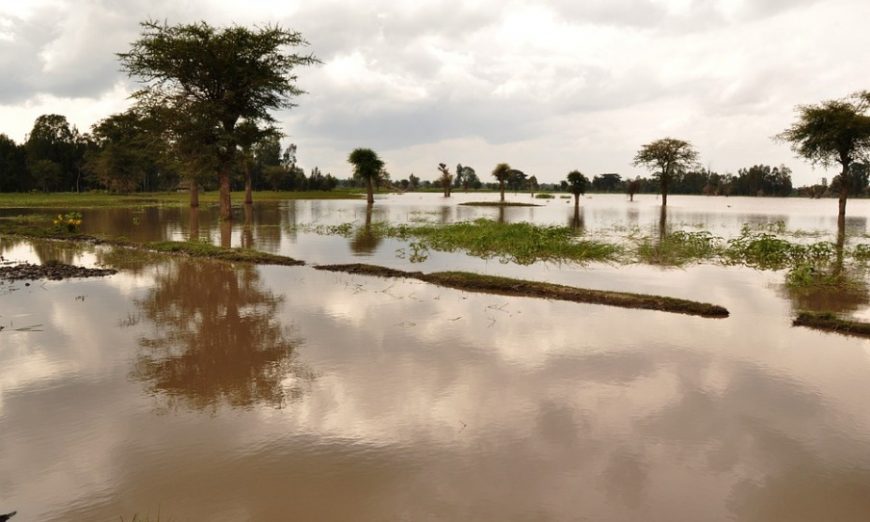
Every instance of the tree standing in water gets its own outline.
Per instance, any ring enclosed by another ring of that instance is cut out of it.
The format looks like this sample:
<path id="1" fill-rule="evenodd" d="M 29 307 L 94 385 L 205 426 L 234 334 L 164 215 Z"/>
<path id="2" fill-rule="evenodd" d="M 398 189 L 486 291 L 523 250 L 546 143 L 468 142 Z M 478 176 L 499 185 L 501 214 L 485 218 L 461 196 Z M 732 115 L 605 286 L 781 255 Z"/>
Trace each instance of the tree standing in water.
<path id="1" fill-rule="evenodd" d="M 567 176 L 567 180 L 568 190 L 574 195 L 575 209 L 575 215 L 579 214 L 579 199 L 580 195 L 585 194 L 586 189 L 589 182 L 587 178 L 579 170 L 573 170 Z"/>
<path id="2" fill-rule="evenodd" d="M 493 169 L 492 175 L 497 179 L 499 183 L 500 197 L 500 201 L 503 203 L 505 200 L 504 194 L 505 190 L 505 184 L 509 176 L 512 169 L 507 163 L 500 163 Z"/>
<path id="3" fill-rule="evenodd" d="M 317 63 L 317 59 L 311 54 L 304 55 L 288 52 L 291 48 L 308 45 L 300 33 L 275 26 L 253 29 L 237 26 L 215 28 L 204 22 L 171 26 L 154 20 L 142 23 L 143 31 L 139 39 L 132 43 L 130 52 L 119 54 L 123 71 L 136 78 L 144 85 L 133 96 L 142 104 L 163 106 L 173 114 L 172 121 L 194 117 L 211 135 L 209 141 L 213 142 L 220 190 L 220 217 L 225 220 L 231 219 L 230 180 L 240 142 L 239 124 L 245 121 L 268 125 L 275 122 L 270 111 L 293 107 L 292 98 L 304 92 L 296 86 L 296 67 Z"/>
<path id="4" fill-rule="evenodd" d="M 839 182 L 839 205 L 838 220 L 845 222 L 846 203 L 848 195 L 864 187 L 858 186 L 861 181 L 854 176 L 855 170 L 851 168 L 856 162 L 867 159 L 870 149 L 870 91 L 864 91 L 840 100 L 829 100 L 816 105 L 802 105 L 797 107 L 798 119 L 794 124 L 775 138 L 790 143 L 795 153 L 814 164 L 828 167 L 837 163 L 841 166 L 841 174 L 834 180 Z"/>
<path id="5" fill-rule="evenodd" d="M 669 185 L 675 173 L 689 168 L 697 162 L 698 154 L 689 142 L 672 138 L 663 138 L 644 145 L 637 153 L 633 162 L 635 166 L 644 166 L 654 169 L 653 176 L 659 180 L 662 198 L 662 206 L 666 206 Z"/>
<path id="6" fill-rule="evenodd" d="M 627 183 L 627 192 L 629 196 L 631 202 L 633 202 L 634 195 L 638 192 L 640 187 L 640 183 L 639 178 L 635 178 Z"/>
<path id="7" fill-rule="evenodd" d="M 444 197 L 450 197 L 451 193 L 451 188 L 453 180 L 453 176 L 450 174 L 449 167 L 444 163 L 439 163 L 438 169 L 441 174 L 439 179 L 441 183 L 444 194 Z"/>
<path id="8" fill-rule="evenodd" d="M 385 164 L 373 150 L 366 148 L 357 148 L 351 152 L 348 158 L 348 162 L 352 164 L 354 168 L 354 176 L 359 178 L 365 181 L 367 190 L 367 201 L 368 205 L 374 205 L 374 186 L 379 180 L 383 171 Z"/>

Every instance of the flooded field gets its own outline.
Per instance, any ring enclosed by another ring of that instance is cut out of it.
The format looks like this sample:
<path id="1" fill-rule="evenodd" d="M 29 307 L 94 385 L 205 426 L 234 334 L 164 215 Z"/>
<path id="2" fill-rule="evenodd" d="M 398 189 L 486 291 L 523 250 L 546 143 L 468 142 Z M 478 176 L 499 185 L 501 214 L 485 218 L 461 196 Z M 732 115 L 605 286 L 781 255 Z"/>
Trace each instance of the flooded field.
<path id="1" fill-rule="evenodd" d="M 369 214 L 363 201 L 288 201 L 238 209 L 232 226 L 220 226 L 215 208 L 84 209 L 82 230 L 144 241 L 199 239 L 226 246 L 244 246 L 318 263 L 366 262 L 406 270 L 464 270 L 601 289 L 648 293 L 713 302 L 731 310 L 725 319 L 464 292 L 415 281 L 321 272 L 309 267 L 256 266 L 162 256 L 125 257 L 119 273 L 102 279 L 0 283 L 0 513 L 19 510 L 15 521 L 128 520 L 135 516 L 164 520 L 596 520 L 865 521 L 870 512 L 870 341 L 790 326 L 796 309 L 817 308 L 870 318 L 867 292 L 796 293 L 785 286 L 783 272 L 707 263 L 671 268 L 641 264 L 515 264 L 432 250 L 416 259 L 408 242 L 365 233 L 367 223 L 448 223 L 476 219 L 576 226 L 572 200 L 512 195 L 511 200 L 536 203 L 541 207 L 492 208 L 460 206 L 461 202 L 497 199 L 498 194 L 468 195 L 405 194 L 382 197 Z M 665 227 L 669 230 L 707 230 L 723 239 L 737 236 L 743 226 L 834 242 L 837 232 L 835 200 L 670 197 Z M 618 240 L 628 234 L 658 235 L 661 223 L 657 198 L 594 195 L 583 199 L 578 235 Z M 113 255 L 112 247 L 1 238 L 0 253 L 5 260 L 100 265 Z M 851 245 L 866 242 L 870 200 L 849 201 L 846 241 Z M 348 235 L 322 233 L 317 226 L 356 224 Z"/>

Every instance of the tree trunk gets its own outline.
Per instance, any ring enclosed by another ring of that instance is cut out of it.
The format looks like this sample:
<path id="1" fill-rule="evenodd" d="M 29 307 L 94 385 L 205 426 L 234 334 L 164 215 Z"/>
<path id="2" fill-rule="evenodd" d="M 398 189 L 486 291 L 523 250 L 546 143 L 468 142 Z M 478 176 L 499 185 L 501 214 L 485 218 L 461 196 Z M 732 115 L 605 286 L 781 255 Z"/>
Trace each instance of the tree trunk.
<path id="1" fill-rule="evenodd" d="M 199 224 L 198 207 L 191 206 L 189 213 L 189 232 L 188 241 L 198 241 L 199 237 Z"/>
<path id="2" fill-rule="evenodd" d="M 244 207 L 244 226 L 242 236 L 242 248 L 253 248 L 253 232 L 252 228 L 253 222 L 253 210 L 251 204 L 246 204 Z"/>
<path id="3" fill-rule="evenodd" d="M 841 220 L 845 223 L 846 204 L 848 195 L 849 189 L 848 164 L 844 164 L 840 178 L 840 186 L 841 184 L 839 199 L 839 206 L 838 221 Z"/>
<path id="4" fill-rule="evenodd" d="M 499 182 L 500 192 L 500 201 L 503 202 L 505 201 L 504 191 L 505 191 L 504 181 L 500 180 Z"/>
<path id="5" fill-rule="evenodd" d="M 231 248 L 232 225 L 230 220 L 224 220 L 219 224 L 220 234 L 220 243 L 222 248 Z"/>
<path id="6" fill-rule="evenodd" d="M 224 221 L 231 221 L 232 217 L 229 168 L 224 166 L 221 171 L 219 177 L 220 184 L 219 191 L 219 207 L 220 219 Z"/>
<path id="7" fill-rule="evenodd" d="M 579 211 L 579 194 L 577 193 L 574 194 L 575 206 L 575 213 L 578 213 Z"/>
<path id="8" fill-rule="evenodd" d="M 367 204 L 369 205 L 373 205 L 374 203 L 373 188 L 373 181 L 371 177 L 370 177 L 368 178 L 367 179 Z"/>
<path id="9" fill-rule="evenodd" d="M 668 188 L 668 182 L 663 178 L 661 185 L 662 205 L 664 208 L 667 204 Z"/>
<path id="10" fill-rule="evenodd" d="M 253 204 L 252 195 L 252 182 L 250 165 L 245 160 L 245 195 L 244 204 Z"/>
<path id="11" fill-rule="evenodd" d="M 194 180 L 192 180 L 189 190 L 190 192 L 190 208 L 199 208 L 199 190 L 198 183 Z"/>

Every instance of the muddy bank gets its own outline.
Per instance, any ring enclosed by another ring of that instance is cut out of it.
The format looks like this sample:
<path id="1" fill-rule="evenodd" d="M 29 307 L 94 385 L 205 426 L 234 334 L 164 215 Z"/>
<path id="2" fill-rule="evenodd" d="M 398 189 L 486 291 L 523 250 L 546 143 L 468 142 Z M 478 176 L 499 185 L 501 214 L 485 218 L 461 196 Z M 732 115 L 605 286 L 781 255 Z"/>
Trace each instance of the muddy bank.
<path id="1" fill-rule="evenodd" d="M 465 272 L 438 272 L 427 274 L 420 272 L 410 272 L 373 265 L 363 264 L 344 264 L 340 265 L 318 265 L 314 269 L 384 277 L 396 277 L 416 279 L 441 286 L 473 292 L 487 293 L 512 296 L 543 298 L 591 304 L 597 304 L 627 308 L 657 310 L 667 312 L 718 318 L 726 317 L 730 314 L 726 308 L 711 304 L 663 296 L 586 289 L 555 284 L 476 274 Z"/>
<path id="2" fill-rule="evenodd" d="M 42 265 L 36 265 L 27 263 L 5 266 L 0 266 L 0 281 L 37 280 L 45 279 L 50 280 L 60 280 L 72 278 L 102 277 L 117 273 L 117 270 L 111 269 L 104 269 L 88 268 L 65 264 L 57 262 L 49 262 Z"/>
<path id="3" fill-rule="evenodd" d="M 792 324 L 795 326 L 802 326 L 840 334 L 870 338 L 870 323 L 858 321 L 843 319 L 832 313 L 826 312 L 801 312 L 794 320 Z"/>

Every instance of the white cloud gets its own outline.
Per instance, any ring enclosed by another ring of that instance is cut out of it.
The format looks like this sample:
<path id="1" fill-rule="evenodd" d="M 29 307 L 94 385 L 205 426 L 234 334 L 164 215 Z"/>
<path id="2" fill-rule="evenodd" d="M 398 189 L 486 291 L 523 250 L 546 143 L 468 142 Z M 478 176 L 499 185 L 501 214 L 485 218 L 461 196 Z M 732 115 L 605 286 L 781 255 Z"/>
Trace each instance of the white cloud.
<path id="1" fill-rule="evenodd" d="M 797 183 L 806 183 L 823 174 L 796 160 L 786 146 L 769 139 L 790 123 L 794 105 L 840 96 L 868 86 L 858 72 L 870 68 L 870 55 L 860 52 L 870 41 L 862 25 L 870 16 L 870 5 L 859 0 L 817 1 L 674 0 L 562 2 L 429 0 L 422 2 L 386 1 L 254 2 L 129 2 L 43 1 L 0 5 L 0 62 L 7 74 L 0 82 L 0 131 L 21 140 L 37 115 L 52 111 L 64 113 L 82 129 L 126 104 L 128 82 L 119 71 L 114 53 L 124 50 L 138 32 L 137 23 L 147 18 L 167 19 L 170 23 L 194 21 L 204 16 L 212 24 L 259 24 L 275 22 L 301 31 L 324 64 L 300 72 L 300 86 L 309 92 L 292 111 L 279 115 L 290 140 L 298 144 L 301 163 L 345 176 L 350 172 L 344 160 L 349 149 L 365 144 L 382 151 L 396 176 L 413 172 L 434 178 L 433 164 L 463 162 L 486 172 L 494 161 L 506 160 L 546 181 L 555 181 L 575 167 L 588 172 L 637 172 L 629 163 L 639 144 L 669 133 L 695 141 L 705 163 L 725 172 L 755 163 L 787 163 L 795 170 Z"/>

